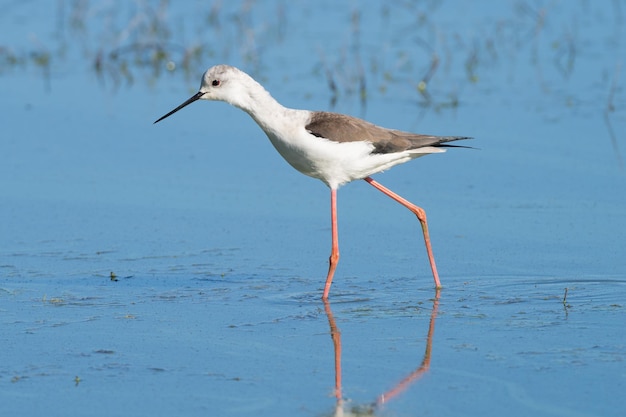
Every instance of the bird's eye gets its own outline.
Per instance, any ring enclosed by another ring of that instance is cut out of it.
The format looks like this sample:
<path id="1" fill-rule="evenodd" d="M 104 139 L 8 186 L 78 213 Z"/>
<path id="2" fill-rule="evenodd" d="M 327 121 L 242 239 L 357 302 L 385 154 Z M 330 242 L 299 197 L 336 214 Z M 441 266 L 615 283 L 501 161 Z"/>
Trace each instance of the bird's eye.
<path id="1" fill-rule="evenodd" d="M 220 85 L 220 81 L 216 79 L 217 80 L 213 80 L 212 82 L 212 86 L 216 87 Z"/>

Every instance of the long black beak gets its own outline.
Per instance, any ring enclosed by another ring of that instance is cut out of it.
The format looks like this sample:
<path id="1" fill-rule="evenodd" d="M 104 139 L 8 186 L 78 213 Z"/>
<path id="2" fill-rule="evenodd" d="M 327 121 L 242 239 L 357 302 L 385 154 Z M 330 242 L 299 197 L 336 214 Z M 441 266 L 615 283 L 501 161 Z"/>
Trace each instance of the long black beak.
<path id="1" fill-rule="evenodd" d="M 163 116 L 155 121 L 153 124 L 155 124 L 180 110 L 186 106 L 196 101 L 201 98 L 204 94 L 203 92 L 198 92 L 193 96 L 177 107 L 173 110 Z"/>

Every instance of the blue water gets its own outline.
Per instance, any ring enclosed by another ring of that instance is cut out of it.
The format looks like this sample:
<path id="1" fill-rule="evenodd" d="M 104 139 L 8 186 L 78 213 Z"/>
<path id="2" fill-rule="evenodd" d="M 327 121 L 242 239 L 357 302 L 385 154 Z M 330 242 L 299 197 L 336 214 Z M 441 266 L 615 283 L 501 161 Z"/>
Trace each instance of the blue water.
<path id="1" fill-rule="evenodd" d="M 394 416 L 432 415 L 621 416 L 626 410 L 622 396 L 625 380 L 626 210 L 624 61 L 625 2 L 496 2 L 480 9 L 465 2 L 444 1 L 395 4 L 240 2 L 209 6 L 202 2 L 173 4 L 112 2 L 100 5 L 8 3 L 1 18 L 4 36 L 0 43 L 0 108 L 4 128 L 0 140 L 0 415 L 335 415 L 340 407 Z M 205 68 L 224 61 L 254 74 L 285 106 L 347 112 L 384 126 L 433 134 L 473 136 L 472 149 L 456 149 L 399 166 L 375 179 L 426 209 L 443 288 L 434 313 L 434 291 L 417 221 L 411 214 L 361 181 L 339 190 L 340 262 L 331 293 L 330 310 L 341 334 L 342 402 L 335 399 L 335 354 L 329 318 L 320 297 L 330 249 L 329 191 L 322 183 L 300 175 L 283 161 L 248 115 L 223 103 L 196 103 L 156 126 L 151 123 L 194 93 Z M 129 77 L 110 60 L 100 75 L 92 68 L 97 53 L 162 40 L 145 28 L 155 22 L 170 32 L 167 44 L 177 71 L 137 65 L 150 60 L 151 48 L 127 53 Z M 376 400 L 421 366 L 429 347 L 429 367 L 401 393 L 376 406 Z M 430 102 L 416 88 L 429 69 L 435 53 L 440 61 L 427 86 Z M 185 70 L 178 51 L 195 45 L 203 49 Z M 359 92 L 361 72 L 367 81 L 365 105 Z M 41 53 L 49 53 L 50 67 L 37 65 Z M 337 85 L 336 96 L 328 86 L 327 69 Z"/>

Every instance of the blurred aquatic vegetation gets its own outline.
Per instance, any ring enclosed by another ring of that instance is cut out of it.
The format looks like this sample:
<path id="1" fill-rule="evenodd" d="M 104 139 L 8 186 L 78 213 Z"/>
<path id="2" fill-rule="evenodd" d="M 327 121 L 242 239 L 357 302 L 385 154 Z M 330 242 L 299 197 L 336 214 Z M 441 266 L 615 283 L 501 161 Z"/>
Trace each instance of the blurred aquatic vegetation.
<path id="1" fill-rule="evenodd" d="M 28 40 L 0 40 L 0 76 L 31 67 L 40 71 L 48 89 L 53 75 L 88 68 L 105 88 L 115 89 L 141 82 L 153 86 L 165 78 L 181 76 L 195 84 L 205 68 L 221 61 L 240 66 L 261 82 L 304 76 L 313 77 L 326 85 L 326 90 L 305 84 L 303 95 L 328 94 L 332 105 L 341 99 L 357 100 L 363 108 L 371 98 L 390 96 L 412 101 L 422 108 L 438 110 L 454 109 L 463 103 L 469 89 L 487 96 L 505 85 L 531 86 L 568 109 L 605 102 L 603 109 L 614 149 L 617 143 L 610 118 L 623 105 L 619 54 L 610 57 L 607 51 L 623 48 L 624 0 L 615 0 L 610 3 L 588 2 L 511 0 L 466 19 L 462 17 L 468 3 L 443 0 L 410 0 L 398 2 L 360 2 L 348 4 L 242 0 L 186 3 L 182 6 L 166 0 L 59 0 L 48 5 L 53 16 L 51 37 L 41 25 L 25 36 Z M 29 18 L 33 9 L 42 7 L 29 2 L 12 2 L 0 9 L 3 22 Z M 599 67 L 589 76 L 590 60 Z"/>

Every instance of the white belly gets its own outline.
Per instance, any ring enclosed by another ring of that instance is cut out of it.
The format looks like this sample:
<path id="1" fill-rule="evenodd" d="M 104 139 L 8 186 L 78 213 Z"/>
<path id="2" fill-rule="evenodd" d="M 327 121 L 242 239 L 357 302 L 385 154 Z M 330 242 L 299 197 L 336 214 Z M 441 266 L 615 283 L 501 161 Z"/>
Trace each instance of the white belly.
<path id="1" fill-rule="evenodd" d="M 436 148 L 423 148 L 423 152 L 413 152 L 409 151 L 387 154 L 372 154 L 373 146 L 365 142 L 335 142 L 313 136 L 306 132 L 297 140 L 284 141 L 270 134 L 268 136 L 273 145 L 285 160 L 298 171 L 311 177 L 319 179 L 333 189 L 351 181 L 364 178 L 375 173 L 388 169 L 393 166 L 432 152 L 441 152 Z"/>

